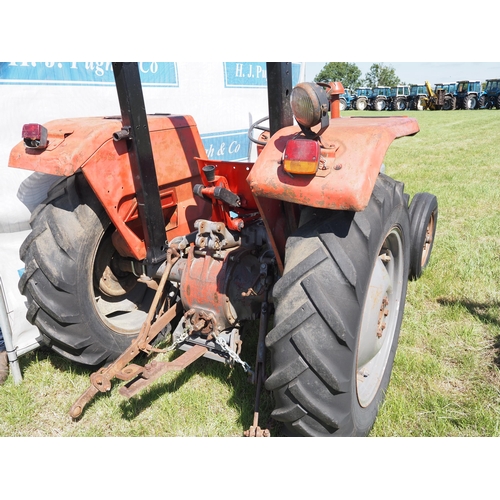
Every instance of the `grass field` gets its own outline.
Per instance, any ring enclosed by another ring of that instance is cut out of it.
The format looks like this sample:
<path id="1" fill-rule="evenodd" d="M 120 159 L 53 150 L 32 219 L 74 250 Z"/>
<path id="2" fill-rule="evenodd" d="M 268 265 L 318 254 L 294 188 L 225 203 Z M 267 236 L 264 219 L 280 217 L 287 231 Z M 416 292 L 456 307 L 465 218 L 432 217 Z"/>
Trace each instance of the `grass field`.
<path id="1" fill-rule="evenodd" d="M 389 390 L 371 436 L 500 436 L 500 188 L 500 110 L 406 112 L 418 118 L 421 131 L 417 136 L 396 140 L 385 157 L 386 173 L 404 182 L 410 196 L 423 190 L 436 194 L 439 202 L 439 215 L 435 244 L 430 265 L 420 280 L 409 283 L 404 321 Z M 240 436 L 252 423 L 254 389 L 240 368 L 231 369 L 209 360 L 200 360 L 183 372 L 168 374 L 142 394 L 128 401 L 118 394 L 119 382 L 115 381 L 111 393 L 98 395 L 79 421 L 73 422 L 68 414 L 70 407 L 88 386 L 90 372 L 53 354 L 39 350 L 19 358 L 24 379 L 17 387 L 11 377 L 0 390 L 0 436 Z M 264 425 L 272 409 L 272 400 L 268 394 L 263 394 L 261 415 Z M 242 358 L 253 364 L 254 345 L 250 339 L 244 346 Z M 271 432 L 281 436 L 279 426 Z M 345 117 L 359 112 L 344 112 Z"/>

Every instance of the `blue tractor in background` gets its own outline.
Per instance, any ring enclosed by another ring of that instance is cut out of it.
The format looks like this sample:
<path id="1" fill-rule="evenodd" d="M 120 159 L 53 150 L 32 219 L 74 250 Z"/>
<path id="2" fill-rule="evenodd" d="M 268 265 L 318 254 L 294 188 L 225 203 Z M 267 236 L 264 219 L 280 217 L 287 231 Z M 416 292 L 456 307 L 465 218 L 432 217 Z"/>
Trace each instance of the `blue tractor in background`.
<path id="1" fill-rule="evenodd" d="M 388 109 L 394 111 L 402 111 L 407 109 L 408 105 L 408 100 L 410 93 L 410 87 L 407 85 L 399 85 L 391 87 L 389 104 Z"/>
<path id="2" fill-rule="evenodd" d="M 425 100 L 428 96 L 427 89 L 425 84 L 414 84 L 410 86 L 410 94 L 408 100 L 408 109 L 421 111 L 424 110 L 424 104 Z"/>
<path id="3" fill-rule="evenodd" d="M 457 82 L 456 100 L 456 104 L 458 109 L 469 110 L 478 109 L 480 106 L 480 101 L 482 92 L 481 89 L 481 84 L 480 80 L 463 80 Z"/>
<path id="4" fill-rule="evenodd" d="M 351 92 L 349 88 L 345 88 L 344 94 L 340 94 L 339 99 L 340 111 L 349 110 L 351 109 L 352 103 L 354 96 Z"/>
<path id="5" fill-rule="evenodd" d="M 367 109 L 369 104 L 369 98 L 372 93 L 372 87 L 359 87 L 355 89 L 355 90 L 351 104 L 351 109 L 355 109 L 358 110 L 363 111 Z"/>
<path id="6" fill-rule="evenodd" d="M 494 106 L 496 109 L 500 109 L 500 77 L 495 79 L 487 79 L 486 84 L 481 101 L 482 106 L 488 109 L 492 109 Z"/>

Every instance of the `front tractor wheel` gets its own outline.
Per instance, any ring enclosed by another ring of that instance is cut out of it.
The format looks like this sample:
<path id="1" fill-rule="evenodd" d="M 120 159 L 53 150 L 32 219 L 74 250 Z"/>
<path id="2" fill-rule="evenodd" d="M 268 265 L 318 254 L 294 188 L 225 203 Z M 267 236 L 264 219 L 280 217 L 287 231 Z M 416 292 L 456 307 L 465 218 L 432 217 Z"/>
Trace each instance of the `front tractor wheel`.
<path id="1" fill-rule="evenodd" d="M 438 212 L 438 206 L 437 197 L 429 193 L 416 193 L 412 199 L 409 208 L 411 237 L 410 252 L 410 263 L 409 278 L 414 280 L 419 278 L 429 262 L 433 246 L 437 224 Z"/>
<path id="2" fill-rule="evenodd" d="M 373 107 L 373 109 L 376 111 L 383 111 L 386 107 L 386 102 L 384 98 L 378 97 L 374 100 Z"/>
<path id="3" fill-rule="evenodd" d="M 476 109 L 478 102 L 476 96 L 472 95 L 468 95 L 463 99 L 462 104 L 462 108 L 465 110 L 472 110 Z"/>
<path id="4" fill-rule="evenodd" d="M 36 325 L 53 350 L 66 358 L 88 366 L 97 366 L 113 360 L 121 354 L 138 333 L 146 317 L 154 292 L 144 284 L 137 281 L 133 273 L 121 270 L 120 259 L 111 242 L 111 235 L 114 229 L 105 211 L 81 174 L 65 179 L 51 190 L 46 201 L 36 209 L 31 218 L 32 231 L 21 247 L 20 254 L 25 264 L 25 271 L 19 283 L 19 290 L 27 297 L 28 307 L 27 320 Z"/>
<path id="5" fill-rule="evenodd" d="M 410 231 L 408 210 L 402 184 L 380 173 L 368 207 L 362 212 L 315 210 L 307 222 L 287 242 L 284 274 L 274 287 L 275 325 L 265 340 L 271 352 L 272 372 L 266 382 L 266 388 L 273 391 L 276 405 L 272 415 L 275 420 L 283 422 L 290 434 L 306 436 L 366 436 L 372 428 L 390 378 L 402 320 L 408 280 Z"/>
<path id="6" fill-rule="evenodd" d="M 404 98 L 402 97 L 397 97 L 394 101 L 393 110 L 396 111 L 402 111 L 406 110 L 406 102 Z"/>
<path id="7" fill-rule="evenodd" d="M 358 98 L 355 103 L 356 110 L 360 111 L 364 111 L 367 109 L 368 105 L 367 99 L 365 98 Z"/>

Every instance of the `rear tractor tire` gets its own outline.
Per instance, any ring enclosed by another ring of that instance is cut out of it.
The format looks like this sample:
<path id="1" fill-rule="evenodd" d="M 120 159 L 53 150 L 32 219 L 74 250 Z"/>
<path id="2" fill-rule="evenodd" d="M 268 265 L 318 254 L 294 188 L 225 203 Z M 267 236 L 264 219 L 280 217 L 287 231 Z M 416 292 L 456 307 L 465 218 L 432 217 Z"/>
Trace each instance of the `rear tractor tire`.
<path id="1" fill-rule="evenodd" d="M 20 292 L 26 296 L 28 304 L 27 318 L 32 324 L 36 325 L 51 348 L 63 357 L 87 366 L 99 366 L 116 359 L 130 344 L 139 331 L 146 317 L 154 292 L 143 283 L 139 283 L 133 274 L 121 271 L 115 264 L 119 258 L 111 242 L 111 235 L 114 230 L 106 213 L 81 173 L 64 179 L 49 192 L 47 200 L 34 211 L 31 218 L 32 231 L 21 247 L 20 255 L 25 264 L 25 271 L 19 282 Z"/>
<path id="2" fill-rule="evenodd" d="M 445 96 L 444 99 L 444 101 L 442 109 L 446 111 L 453 110 L 455 109 L 455 104 L 453 98 L 450 96 Z"/>
<path id="3" fill-rule="evenodd" d="M 407 200 L 403 192 L 403 185 L 380 173 L 369 204 L 363 212 L 332 211 L 309 209 L 311 216 L 287 242 L 284 274 L 274 287 L 275 314 L 274 327 L 267 336 L 266 345 L 270 350 L 272 372 L 266 382 L 266 389 L 273 391 L 275 402 L 274 419 L 283 422 L 289 434 L 303 436 L 366 436 L 371 430 L 389 382 L 398 341 L 408 283 L 410 228 Z"/>
<path id="4" fill-rule="evenodd" d="M 409 208 L 411 234 L 410 255 L 410 263 L 409 278 L 413 280 L 420 278 L 424 270 L 427 266 L 429 262 L 433 246 L 437 224 L 438 212 L 438 202 L 436 196 L 429 193 L 416 193 L 411 202 Z"/>

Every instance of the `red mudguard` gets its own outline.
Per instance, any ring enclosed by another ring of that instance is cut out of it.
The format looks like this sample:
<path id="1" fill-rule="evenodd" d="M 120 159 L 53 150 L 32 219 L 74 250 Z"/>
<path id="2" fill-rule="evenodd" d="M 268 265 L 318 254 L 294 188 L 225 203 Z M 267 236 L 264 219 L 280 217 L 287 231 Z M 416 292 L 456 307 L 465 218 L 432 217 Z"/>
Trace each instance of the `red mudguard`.
<path id="1" fill-rule="evenodd" d="M 331 120 L 329 127 L 321 137 L 322 153 L 326 160 L 325 168 L 319 169 L 316 175 L 289 175 L 284 171 L 282 163 L 283 152 L 288 141 L 297 135 L 301 130 L 297 127 L 286 127 L 274 134 L 257 160 L 248 177 L 248 181 L 254 196 L 276 199 L 320 208 L 359 211 L 363 210 L 367 205 L 387 150 L 394 139 L 419 132 L 417 120 L 406 117 L 383 117 L 365 118 L 351 117 Z"/>
<path id="2" fill-rule="evenodd" d="M 15 146 L 10 155 L 8 166 L 63 176 L 70 176 L 81 169 L 89 184 L 104 207 L 117 230 L 113 241 L 121 254 L 140 260 L 145 259 L 146 251 L 139 220 L 135 193 L 126 141 L 113 142 L 112 135 L 121 129 L 122 123 L 119 117 L 107 118 L 98 117 L 56 120 L 44 125 L 48 130 L 48 147 L 44 150 L 26 149 L 23 141 Z M 192 224 L 196 219 L 210 217 L 210 205 L 193 196 L 193 185 L 202 182 L 195 157 L 205 157 L 205 150 L 195 123 L 191 116 L 149 115 L 148 121 L 156 170 L 165 220 L 169 220 L 167 234 L 169 238 L 187 234 L 193 230 Z"/>
<path id="3" fill-rule="evenodd" d="M 285 148 L 288 141 L 301 132 L 299 127 L 286 127 L 274 134 L 259 156 L 247 179 L 267 229 L 281 272 L 283 268 L 285 245 L 288 237 L 294 230 L 293 223 L 295 219 L 294 204 L 337 210 L 361 211 L 367 206 L 387 150 L 393 140 L 399 137 L 416 134 L 419 130 L 417 120 L 406 117 L 351 117 L 331 119 L 329 126 L 321 137 L 321 153 L 324 160 L 316 175 L 291 175 L 285 172 L 282 161 Z"/>

